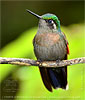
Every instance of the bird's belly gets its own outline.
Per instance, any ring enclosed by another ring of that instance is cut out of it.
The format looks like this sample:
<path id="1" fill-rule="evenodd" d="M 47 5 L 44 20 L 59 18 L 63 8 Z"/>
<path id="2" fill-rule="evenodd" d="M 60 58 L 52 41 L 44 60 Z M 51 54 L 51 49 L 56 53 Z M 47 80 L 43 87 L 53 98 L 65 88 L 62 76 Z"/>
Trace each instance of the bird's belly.
<path id="1" fill-rule="evenodd" d="M 41 46 L 37 44 L 34 45 L 34 51 L 37 58 L 37 59 L 42 60 L 56 60 L 60 59 L 60 60 L 64 59 L 65 56 L 67 52 L 66 50 L 66 46 L 64 42 L 65 41 L 60 41 L 55 44 L 53 45 L 48 44 L 50 45 L 47 47 L 45 46 Z"/>

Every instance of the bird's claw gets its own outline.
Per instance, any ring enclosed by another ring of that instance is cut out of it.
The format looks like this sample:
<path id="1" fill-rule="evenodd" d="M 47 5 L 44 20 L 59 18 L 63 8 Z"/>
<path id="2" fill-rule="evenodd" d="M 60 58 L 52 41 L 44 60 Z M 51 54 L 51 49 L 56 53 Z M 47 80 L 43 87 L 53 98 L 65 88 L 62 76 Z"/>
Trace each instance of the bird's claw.
<path id="1" fill-rule="evenodd" d="M 57 62 L 55 63 L 58 63 L 62 60 L 59 59 L 55 61 Z"/>

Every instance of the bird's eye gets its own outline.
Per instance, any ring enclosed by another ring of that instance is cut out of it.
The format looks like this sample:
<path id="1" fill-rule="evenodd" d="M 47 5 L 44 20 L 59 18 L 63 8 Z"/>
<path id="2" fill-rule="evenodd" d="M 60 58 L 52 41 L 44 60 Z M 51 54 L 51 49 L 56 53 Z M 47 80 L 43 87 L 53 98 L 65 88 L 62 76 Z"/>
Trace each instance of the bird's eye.
<path id="1" fill-rule="evenodd" d="M 51 25 L 52 21 L 51 18 L 50 20 L 49 18 L 48 23 L 50 23 Z"/>

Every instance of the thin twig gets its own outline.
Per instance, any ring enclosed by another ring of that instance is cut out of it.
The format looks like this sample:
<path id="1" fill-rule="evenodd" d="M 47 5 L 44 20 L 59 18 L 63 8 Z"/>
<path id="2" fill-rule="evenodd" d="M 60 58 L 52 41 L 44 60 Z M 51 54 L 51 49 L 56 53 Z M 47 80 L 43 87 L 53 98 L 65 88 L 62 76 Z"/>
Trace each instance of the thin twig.
<path id="1" fill-rule="evenodd" d="M 82 63 L 85 63 L 85 57 L 77 58 L 69 60 L 64 60 L 57 62 L 59 61 L 41 61 L 43 62 L 39 61 L 41 62 L 34 60 L 30 59 L 18 58 L 8 58 L 0 57 L 0 64 L 9 64 L 18 65 L 23 66 L 21 65 L 26 66 L 33 66 L 46 67 L 61 67 L 71 65 Z"/>

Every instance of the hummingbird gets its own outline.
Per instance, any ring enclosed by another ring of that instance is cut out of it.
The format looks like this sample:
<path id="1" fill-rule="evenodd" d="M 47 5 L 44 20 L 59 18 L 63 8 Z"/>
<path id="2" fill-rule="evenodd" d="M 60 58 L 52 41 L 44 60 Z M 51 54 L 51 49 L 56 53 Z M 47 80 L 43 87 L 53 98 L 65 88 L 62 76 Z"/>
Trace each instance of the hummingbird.
<path id="1" fill-rule="evenodd" d="M 39 20 L 38 30 L 33 40 L 34 52 L 37 59 L 37 60 L 42 61 L 55 61 L 59 62 L 61 60 L 66 60 L 69 53 L 68 41 L 67 40 L 65 34 L 61 31 L 60 26 L 60 22 L 57 16 L 53 14 L 48 13 L 41 16 L 27 9 L 27 13 L 28 12 L 37 17 Z M 67 77 L 67 66 L 63 66 L 65 67 L 55 68 L 49 68 L 39 67 L 39 69 L 41 76 L 42 80 L 44 84 L 48 91 L 52 92 L 54 88 L 55 89 L 61 88 L 66 90 L 68 86 Z"/>

